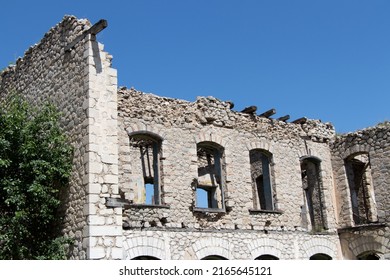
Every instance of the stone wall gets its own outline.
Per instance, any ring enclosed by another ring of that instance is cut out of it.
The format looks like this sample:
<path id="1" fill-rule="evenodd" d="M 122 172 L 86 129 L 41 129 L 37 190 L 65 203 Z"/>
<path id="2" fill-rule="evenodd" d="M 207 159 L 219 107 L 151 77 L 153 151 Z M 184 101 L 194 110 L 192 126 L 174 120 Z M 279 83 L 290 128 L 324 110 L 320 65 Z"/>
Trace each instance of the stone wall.
<path id="1" fill-rule="evenodd" d="M 325 254 L 335 259 L 339 258 L 338 253 L 338 235 L 307 235 L 300 232 L 272 231 L 267 234 L 249 230 L 207 231 L 198 231 L 182 229 L 163 231 L 156 229 L 141 230 L 133 229 L 134 230 L 124 232 L 124 241 L 123 246 L 125 253 L 124 258 L 129 260 L 141 256 L 152 256 L 159 259 L 166 260 L 197 260 L 216 255 L 231 260 L 253 260 L 261 256 L 267 255 L 271 255 L 281 259 L 291 260 L 295 259 L 302 260 L 307 260 L 312 256 L 318 254 Z"/>
<path id="2" fill-rule="evenodd" d="M 340 237 L 343 247 L 343 253 L 351 258 L 355 258 L 359 255 L 365 252 L 372 252 L 377 254 L 382 258 L 390 259 L 390 229 L 388 225 L 390 218 L 390 208 L 389 203 L 390 191 L 389 187 L 390 183 L 390 126 L 388 122 L 380 125 L 344 135 L 337 136 L 331 144 L 332 154 L 332 161 L 335 179 L 338 206 L 336 206 L 340 229 Z M 371 174 L 371 178 L 369 183 L 373 188 L 373 192 L 366 194 L 375 202 L 368 206 L 369 213 L 374 212 L 374 217 L 369 217 L 367 222 L 358 223 L 354 220 L 351 199 L 351 191 L 346 170 L 346 160 L 350 157 L 355 155 L 367 155 L 369 158 L 369 170 Z"/>
<path id="3" fill-rule="evenodd" d="M 10 67 L 1 74 L 0 91 L 2 96 L 15 92 L 26 97 L 31 104 L 38 106 L 48 100 L 56 104 L 62 113 L 61 124 L 67 133 L 74 148 L 74 167 L 64 209 L 65 213 L 64 230 L 67 236 L 74 237 L 76 241 L 72 257 L 82 259 L 86 258 L 85 249 L 82 248 L 82 231 L 86 224 L 86 220 L 83 211 L 86 195 L 83 179 L 86 173 L 84 157 L 86 150 L 86 143 L 82 141 L 84 137 L 88 137 L 87 126 L 84 122 L 87 118 L 87 112 L 83 105 L 87 98 L 85 83 L 85 71 L 87 64 L 84 58 L 84 48 L 79 46 L 69 53 L 64 53 L 64 47 L 91 25 L 86 21 L 79 21 L 72 17 L 65 17 L 62 22 L 47 32 L 41 41 L 27 50 L 23 58 L 18 59 L 15 66 Z"/>
<path id="4" fill-rule="evenodd" d="M 287 239 L 296 236 L 298 247 L 288 249 L 288 245 L 283 245 L 283 258 L 303 258 L 297 251 L 303 243 L 297 240 L 314 237 L 310 226 L 303 222 L 302 208 L 305 203 L 304 193 L 302 186 L 300 159 L 307 157 L 315 157 L 321 160 L 321 174 L 324 199 L 324 214 L 327 224 L 327 229 L 318 234 L 318 238 L 328 240 L 331 244 L 332 257 L 338 257 L 338 249 L 336 222 L 334 207 L 334 190 L 330 154 L 328 142 L 334 135 L 333 126 L 316 121 L 310 121 L 302 125 L 282 122 L 231 110 L 229 102 L 224 102 L 211 97 L 201 97 L 192 102 L 161 97 L 132 90 L 120 89 L 118 93 L 119 157 L 119 186 L 123 193 L 123 197 L 133 198 L 128 178 L 132 172 L 135 159 L 131 157 L 129 145 L 129 134 L 140 133 L 158 135 L 162 140 L 162 157 L 160 162 L 163 172 L 161 180 L 164 205 L 149 205 L 131 204 L 124 212 L 124 227 L 127 238 L 132 239 L 133 231 L 142 230 L 137 234 L 144 237 L 150 229 L 152 236 L 159 232 L 173 238 L 168 249 L 182 248 L 187 241 L 178 239 L 182 230 L 185 236 L 197 235 L 204 231 L 209 231 L 205 236 L 222 235 L 229 235 L 228 241 L 239 244 L 244 230 L 249 242 L 258 238 L 271 240 Z M 226 211 L 196 211 L 194 183 L 197 179 L 197 144 L 205 141 L 215 143 L 224 148 L 226 175 L 226 184 L 224 188 Z M 260 149 L 272 154 L 272 169 L 277 209 L 273 211 L 262 211 L 254 208 L 249 150 L 253 149 Z M 241 256 L 244 248 L 228 253 L 235 258 L 249 258 L 248 251 Z M 175 252 L 173 256 L 177 258 L 190 258 Z"/>
<path id="5" fill-rule="evenodd" d="M 118 155 L 116 129 L 116 90 L 117 84 L 116 71 L 111 68 L 111 58 L 95 40 L 95 36 L 85 32 L 92 26 L 87 20 L 79 20 L 72 16 L 65 16 L 63 20 L 44 35 L 41 41 L 27 50 L 23 58 L 18 59 L 15 66 L 10 67 L 1 73 L 0 84 L 0 96 L 4 97 L 11 93 L 18 93 L 26 97 L 29 102 L 38 107 L 46 101 L 50 101 L 55 104 L 62 113 L 61 124 L 67 134 L 74 149 L 73 162 L 73 170 L 69 187 L 63 197 L 65 217 L 63 231 L 65 235 L 74 238 L 75 242 L 69 257 L 73 259 L 100 258 L 122 258 L 121 249 L 115 248 L 122 243 L 115 241 L 115 236 L 121 235 L 120 219 L 116 219 L 117 216 L 121 217 L 121 209 L 106 209 L 105 204 L 105 196 L 115 196 L 118 192 L 117 179 L 117 159 Z M 75 40 L 79 40 L 70 51 L 65 51 L 66 46 Z M 106 224 L 110 224 L 103 234 L 98 226 Z M 104 235 L 110 236 L 103 240 Z"/>

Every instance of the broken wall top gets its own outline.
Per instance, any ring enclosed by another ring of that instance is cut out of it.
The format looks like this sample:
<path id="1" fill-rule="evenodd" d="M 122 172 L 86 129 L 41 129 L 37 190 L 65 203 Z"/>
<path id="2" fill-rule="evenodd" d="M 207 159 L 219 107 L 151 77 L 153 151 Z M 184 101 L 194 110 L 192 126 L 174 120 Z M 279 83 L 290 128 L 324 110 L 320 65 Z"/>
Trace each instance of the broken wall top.
<path id="1" fill-rule="evenodd" d="M 365 146 L 367 151 L 370 150 L 370 147 L 375 148 L 380 148 L 385 146 L 389 146 L 390 134 L 390 122 L 386 121 L 375 126 L 370 127 L 353 132 L 337 135 L 332 142 L 333 148 L 344 150 L 348 149 L 357 145 Z"/>
<path id="2" fill-rule="evenodd" d="M 316 142 L 327 142 L 334 138 L 336 132 L 330 123 L 323 123 L 318 120 L 308 120 L 302 124 L 290 123 L 270 118 L 259 116 L 254 113 L 245 113 L 232 110 L 232 103 L 229 101 L 222 101 L 213 97 L 197 97 L 196 102 L 191 102 L 183 100 L 158 96 L 153 94 L 144 93 L 133 89 L 120 88 L 118 91 L 118 111 L 120 116 L 125 114 L 131 118 L 162 124 L 166 127 L 181 127 L 185 129 L 197 128 L 201 128 L 205 126 L 211 126 L 252 132 L 257 134 L 268 135 L 272 135 L 272 139 L 300 138 L 309 139 Z"/>
<path id="3" fill-rule="evenodd" d="M 35 60 L 44 57 L 48 57 L 45 67 L 50 67 L 49 63 L 53 63 L 56 59 L 60 59 L 64 54 L 66 45 L 68 44 L 84 31 L 91 27 L 91 23 L 86 19 L 78 19 L 74 16 L 69 15 L 65 15 L 61 21 L 44 34 L 43 38 L 37 43 L 31 46 L 25 51 L 24 55 L 16 60 L 15 64 L 11 64 L 2 71 L 0 71 L 0 82 L 10 77 L 16 81 L 19 77 L 12 77 L 13 74 L 22 68 L 28 67 Z M 53 42 L 60 42 L 54 45 Z"/>

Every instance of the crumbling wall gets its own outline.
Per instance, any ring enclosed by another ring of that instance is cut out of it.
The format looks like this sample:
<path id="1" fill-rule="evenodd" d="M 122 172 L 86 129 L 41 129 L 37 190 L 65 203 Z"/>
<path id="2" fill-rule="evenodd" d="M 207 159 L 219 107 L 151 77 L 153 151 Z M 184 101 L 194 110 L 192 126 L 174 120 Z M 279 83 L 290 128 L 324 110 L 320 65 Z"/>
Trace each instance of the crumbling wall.
<path id="1" fill-rule="evenodd" d="M 301 209 L 304 202 L 300 163 L 300 159 L 306 156 L 314 156 L 321 159 L 321 177 L 323 181 L 324 203 L 328 228 L 322 238 L 328 240 L 332 240 L 333 256 L 337 256 L 337 244 L 336 225 L 333 204 L 333 181 L 328 141 L 335 135 L 331 125 L 310 120 L 304 124 L 294 124 L 243 113 L 231 110 L 231 104 L 211 97 L 200 97 L 195 102 L 166 98 L 140 92 L 133 89 L 120 89 L 118 93 L 119 177 L 120 190 L 128 190 L 129 183 L 126 177 L 131 174 L 132 162 L 129 146 L 129 134 L 137 132 L 151 133 L 159 136 L 162 140 L 163 196 L 165 204 L 155 207 L 138 204 L 127 205 L 124 214 L 124 223 L 125 235 L 129 237 L 138 230 L 170 232 L 175 231 L 191 232 L 208 231 L 213 233 L 228 232 L 234 238 L 240 239 L 243 232 L 270 238 L 291 238 L 291 234 L 305 235 L 310 233 L 312 228 L 303 226 Z M 224 195 L 226 211 L 222 211 L 195 209 L 196 184 L 198 175 L 197 156 L 197 143 L 212 142 L 224 149 L 225 178 Z M 275 209 L 270 211 L 262 211 L 254 208 L 251 173 L 250 150 L 259 149 L 272 154 L 272 167 L 274 179 L 275 199 Z M 290 259 L 297 255 L 291 252 Z"/>
<path id="2" fill-rule="evenodd" d="M 111 58 L 96 41 L 94 35 L 85 33 L 92 25 L 86 20 L 79 20 L 72 16 L 65 16 L 61 22 L 47 32 L 41 41 L 27 50 L 23 58 L 18 59 L 15 66 L 10 67 L 1 73 L 0 84 L 0 94 L 1 98 L 13 93 L 21 94 L 33 105 L 38 107 L 45 102 L 49 101 L 56 105 L 62 114 L 61 125 L 67 134 L 74 149 L 73 162 L 73 169 L 69 186 L 63 195 L 63 209 L 65 218 L 63 224 L 64 235 L 74 238 L 75 242 L 69 257 L 73 259 L 98 258 L 122 258 L 122 251 L 115 252 L 115 240 L 111 236 L 121 236 L 120 219 L 115 219 L 115 215 L 121 216 L 121 210 L 105 209 L 105 197 L 117 194 L 117 153 L 116 118 L 117 114 L 116 93 L 116 71 L 111 68 Z M 77 41 L 74 47 L 66 51 L 66 47 L 71 43 Z M 109 224 L 118 226 L 111 230 L 105 226 Z M 108 236 L 107 240 L 103 240 L 103 235 Z M 104 226 L 104 230 L 96 226 Z"/>
<path id="3" fill-rule="evenodd" d="M 390 191 L 389 187 L 390 181 L 390 126 L 387 122 L 377 126 L 339 136 L 331 143 L 333 168 L 335 176 L 336 191 L 338 204 L 336 208 L 339 222 L 340 236 L 343 246 L 343 250 L 344 254 L 354 258 L 366 251 L 376 252 L 382 258 L 390 258 L 389 253 L 389 234 L 390 230 L 388 226 L 390 219 L 390 208 L 389 203 Z M 352 182 L 348 175 L 348 161 L 352 156 L 367 164 L 365 171 L 371 174 L 360 174 L 360 178 L 365 180 L 361 184 L 369 190 L 363 195 L 368 196 L 363 199 L 360 192 L 355 199 L 361 199 L 359 209 L 355 210 L 362 212 L 362 207 L 368 207 L 367 212 L 366 219 L 355 219 L 351 196 L 352 194 L 351 186 Z"/>
<path id="4" fill-rule="evenodd" d="M 52 102 L 58 107 L 62 114 L 61 125 L 66 132 L 74 148 L 73 167 L 70 185 L 66 195 L 64 208 L 65 214 L 64 231 L 67 236 L 74 237 L 76 241 L 71 257 L 83 259 L 86 257 L 86 251 L 82 247 L 82 231 L 86 223 L 83 208 L 87 194 L 83 187 L 83 180 L 86 173 L 84 157 L 87 148 L 82 138 L 87 137 L 87 127 L 84 122 L 87 118 L 87 113 L 83 105 L 87 98 L 85 83 L 85 76 L 84 69 L 88 66 L 84 56 L 84 48 L 78 47 L 70 53 L 64 53 L 64 46 L 90 27 L 89 21 L 80 21 L 72 17 L 65 17 L 61 23 L 50 29 L 39 43 L 29 48 L 22 58 L 17 59 L 15 66 L 11 66 L 1 74 L 0 87 L 0 95 L 4 97 L 9 94 L 16 93 L 26 97 L 29 103 L 38 107 L 46 101 Z"/>

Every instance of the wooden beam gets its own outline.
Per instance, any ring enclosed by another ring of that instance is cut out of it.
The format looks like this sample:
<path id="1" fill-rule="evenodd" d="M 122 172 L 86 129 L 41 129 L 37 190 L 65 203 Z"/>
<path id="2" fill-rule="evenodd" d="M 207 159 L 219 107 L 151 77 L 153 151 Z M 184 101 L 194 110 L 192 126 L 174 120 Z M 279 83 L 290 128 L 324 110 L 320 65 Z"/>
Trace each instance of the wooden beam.
<path id="1" fill-rule="evenodd" d="M 251 114 L 256 112 L 257 108 L 256 106 L 249 106 L 251 107 L 247 107 L 241 111 L 242 113 Z"/>
<path id="2" fill-rule="evenodd" d="M 86 31 L 89 34 L 95 35 L 102 31 L 104 29 L 108 26 L 108 24 L 107 20 L 103 19 L 101 19 L 90 28 Z"/>
<path id="3" fill-rule="evenodd" d="M 234 103 L 231 101 L 226 101 L 226 104 L 227 102 L 230 106 L 230 109 L 233 109 L 234 107 Z"/>
<path id="4" fill-rule="evenodd" d="M 77 37 L 65 47 L 65 52 L 68 52 L 72 50 L 75 46 L 78 43 L 82 40 L 88 35 L 90 34 L 95 35 L 102 31 L 104 29 L 108 26 L 108 24 L 107 20 L 102 19 L 100 20 L 87 30 L 85 30 L 82 34 Z"/>
<path id="5" fill-rule="evenodd" d="M 260 117 L 264 117 L 268 118 L 273 115 L 276 114 L 276 109 L 271 109 L 259 115 Z"/>
<path id="6" fill-rule="evenodd" d="M 307 118 L 306 117 L 302 117 L 302 118 L 297 119 L 293 121 L 292 122 L 292 123 L 299 124 L 303 124 L 307 122 Z"/>
<path id="7" fill-rule="evenodd" d="M 281 121 L 285 122 L 290 119 L 290 115 L 284 115 L 286 116 L 279 117 L 278 120 Z"/>

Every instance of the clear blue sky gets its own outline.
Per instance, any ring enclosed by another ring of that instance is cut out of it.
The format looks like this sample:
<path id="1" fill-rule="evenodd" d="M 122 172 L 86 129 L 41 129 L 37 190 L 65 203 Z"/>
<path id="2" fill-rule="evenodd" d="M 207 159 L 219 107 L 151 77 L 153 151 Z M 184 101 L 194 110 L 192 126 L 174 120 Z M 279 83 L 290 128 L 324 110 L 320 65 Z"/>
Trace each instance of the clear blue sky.
<path id="1" fill-rule="evenodd" d="M 223 100 L 233 100 L 238 111 L 249 105 L 257 105 L 259 113 L 274 107 L 277 111 L 275 117 L 290 114 L 292 120 L 303 116 L 333 123 L 338 132 L 347 132 L 374 125 L 390 118 L 390 0 L 242 0 L 138 0 L 116 1 L 87 0 L 45 1 L 2 1 L 0 8 L 0 69 L 22 56 L 29 46 L 38 42 L 49 28 L 59 22 L 66 13 L 82 18 L 88 18 L 93 24 L 102 18 L 107 19 L 109 27 L 98 35 L 98 40 L 105 44 L 105 49 L 114 56 L 113 65 L 118 71 L 119 84 L 159 95 L 193 101 L 199 96 L 214 96 Z"/>

